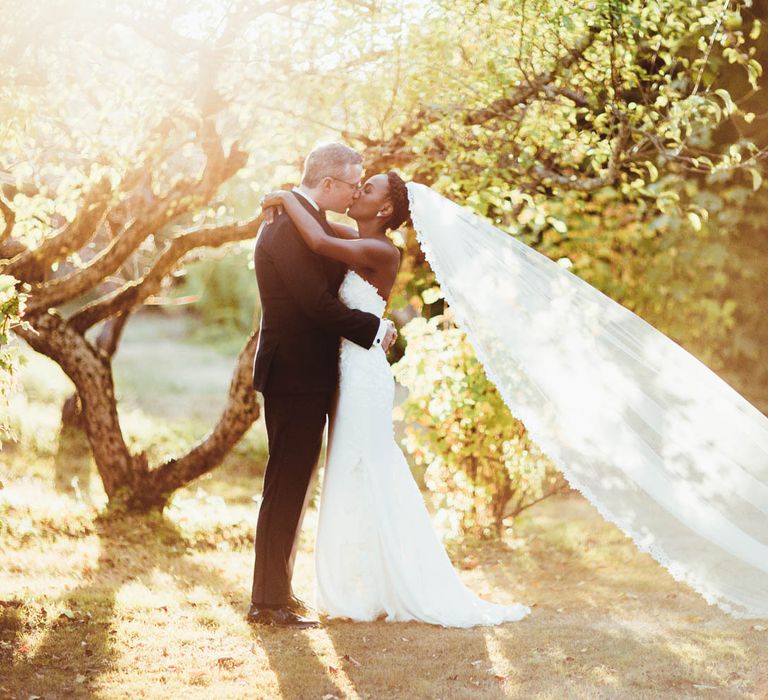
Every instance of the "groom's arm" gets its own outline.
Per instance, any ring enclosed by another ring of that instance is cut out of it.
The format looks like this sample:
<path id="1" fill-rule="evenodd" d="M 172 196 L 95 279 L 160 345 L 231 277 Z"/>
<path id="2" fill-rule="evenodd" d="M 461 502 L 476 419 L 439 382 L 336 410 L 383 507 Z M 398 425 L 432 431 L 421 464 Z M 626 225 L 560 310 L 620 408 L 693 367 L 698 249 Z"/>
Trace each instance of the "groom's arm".
<path id="1" fill-rule="evenodd" d="M 309 250 L 287 216 L 276 221 L 271 225 L 278 228 L 270 232 L 269 256 L 278 274 L 289 292 L 304 313 L 317 324 L 365 348 L 370 348 L 375 342 L 382 343 L 386 326 L 379 317 L 369 313 L 347 307 L 331 292 L 322 265 L 322 259 Z"/>

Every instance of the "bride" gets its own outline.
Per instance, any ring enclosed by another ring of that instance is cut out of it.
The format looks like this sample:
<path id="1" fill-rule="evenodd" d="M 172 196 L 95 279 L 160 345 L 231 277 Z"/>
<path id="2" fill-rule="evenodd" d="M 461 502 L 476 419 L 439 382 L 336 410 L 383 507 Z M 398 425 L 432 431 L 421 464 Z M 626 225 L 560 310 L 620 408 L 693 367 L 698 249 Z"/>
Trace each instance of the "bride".
<path id="1" fill-rule="evenodd" d="M 331 425 L 325 475 L 322 489 L 316 545 L 317 605 L 330 616 L 355 620 L 420 621 L 450 627 L 496 624 L 523 619 L 531 610 L 525 605 L 501 605 L 481 600 L 463 584 L 433 529 L 420 492 L 394 436 L 391 413 L 394 399 L 394 380 L 386 356 L 379 347 L 367 350 L 342 338 L 339 360 L 339 389 Z M 345 305 L 382 316 L 398 270 L 400 255 L 386 231 L 400 227 L 410 216 L 407 185 L 394 171 L 368 178 L 347 214 L 357 222 L 358 229 L 332 223 L 337 238 L 330 237 L 290 191 L 278 191 L 265 196 L 263 207 L 281 207 L 292 220 L 311 251 L 344 262 L 349 268 L 337 295 Z"/>

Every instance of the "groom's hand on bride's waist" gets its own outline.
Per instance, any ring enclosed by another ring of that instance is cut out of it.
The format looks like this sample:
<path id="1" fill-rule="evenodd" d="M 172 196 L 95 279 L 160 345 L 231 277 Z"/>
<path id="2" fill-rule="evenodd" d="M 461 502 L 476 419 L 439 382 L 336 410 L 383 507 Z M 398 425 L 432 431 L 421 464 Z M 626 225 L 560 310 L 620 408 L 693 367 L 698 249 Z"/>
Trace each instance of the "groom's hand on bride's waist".
<path id="1" fill-rule="evenodd" d="M 397 338 L 397 331 L 394 324 L 391 320 L 385 319 L 384 321 L 387 325 L 384 336 L 381 342 L 382 347 L 385 353 L 393 346 Z"/>

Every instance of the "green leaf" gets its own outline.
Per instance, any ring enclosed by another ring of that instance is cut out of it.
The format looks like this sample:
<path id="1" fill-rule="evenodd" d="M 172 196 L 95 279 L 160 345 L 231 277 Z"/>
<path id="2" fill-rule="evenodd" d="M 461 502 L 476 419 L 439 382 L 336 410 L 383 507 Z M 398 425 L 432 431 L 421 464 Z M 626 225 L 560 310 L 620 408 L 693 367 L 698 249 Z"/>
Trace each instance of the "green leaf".
<path id="1" fill-rule="evenodd" d="M 443 297 L 440 287 L 433 287 L 422 292 L 422 298 L 425 304 L 432 304 L 436 302 Z"/>
<path id="2" fill-rule="evenodd" d="M 736 106 L 729 92 L 723 88 L 719 88 L 714 91 L 723 100 L 725 107 L 725 111 L 727 115 L 733 114 L 736 110 Z"/>
<path id="3" fill-rule="evenodd" d="M 688 212 L 687 217 L 695 231 L 701 231 L 702 227 L 702 222 L 700 216 L 694 212 Z"/>
<path id="4" fill-rule="evenodd" d="M 568 229 L 567 224 L 563 221 L 554 217 L 550 217 L 549 222 L 554 230 L 561 234 L 565 234 Z"/>

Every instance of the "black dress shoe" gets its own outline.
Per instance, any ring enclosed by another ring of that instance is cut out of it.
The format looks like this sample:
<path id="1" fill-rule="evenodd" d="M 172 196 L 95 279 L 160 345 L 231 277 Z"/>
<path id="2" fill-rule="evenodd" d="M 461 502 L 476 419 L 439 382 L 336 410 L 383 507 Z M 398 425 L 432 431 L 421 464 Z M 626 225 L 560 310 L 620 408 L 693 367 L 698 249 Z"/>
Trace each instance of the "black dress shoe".
<path id="1" fill-rule="evenodd" d="M 293 595 L 291 595 L 286 605 L 287 608 L 301 616 L 306 617 L 310 617 L 314 615 L 314 610 L 302 600 Z"/>
<path id="2" fill-rule="evenodd" d="M 265 608 L 255 605 L 251 605 L 247 617 L 247 621 L 251 623 L 272 626 L 302 629 L 314 628 L 320 626 L 320 622 L 318 620 L 302 616 L 287 607 L 273 608 Z"/>

